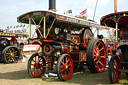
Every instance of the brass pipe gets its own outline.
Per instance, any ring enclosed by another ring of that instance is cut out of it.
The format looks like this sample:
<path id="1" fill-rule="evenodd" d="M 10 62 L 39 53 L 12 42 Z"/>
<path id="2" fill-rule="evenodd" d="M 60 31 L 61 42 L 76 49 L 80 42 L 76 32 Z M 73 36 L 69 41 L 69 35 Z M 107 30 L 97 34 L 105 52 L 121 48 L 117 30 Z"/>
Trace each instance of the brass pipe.
<path id="1" fill-rule="evenodd" d="M 116 23 L 116 44 L 118 41 L 118 23 Z"/>
<path id="2" fill-rule="evenodd" d="M 45 37 L 45 32 L 46 31 L 45 28 L 46 30 L 45 26 L 46 28 L 45 24 L 46 26 L 45 18 L 44 16 L 44 39 Z"/>

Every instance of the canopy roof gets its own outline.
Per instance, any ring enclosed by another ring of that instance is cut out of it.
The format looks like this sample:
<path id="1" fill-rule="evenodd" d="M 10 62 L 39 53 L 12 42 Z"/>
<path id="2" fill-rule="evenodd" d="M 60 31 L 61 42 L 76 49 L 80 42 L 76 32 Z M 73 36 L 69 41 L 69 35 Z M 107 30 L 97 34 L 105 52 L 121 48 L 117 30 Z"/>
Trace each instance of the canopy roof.
<path id="1" fill-rule="evenodd" d="M 125 11 L 121 12 L 113 13 L 103 16 L 100 20 L 101 25 L 107 26 L 115 28 L 116 27 L 116 23 L 118 23 L 118 26 L 119 28 L 123 26 L 127 26 L 128 24 L 128 11 Z"/>
<path id="2" fill-rule="evenodd" d="M 18 17 L 17 20 L 19 23 L 24 23 L 29 24 L 29 19 L 32 18 L 33 18 L 36 24 L 38 25 L 38 22 L 39 24 L 42 17 L 46 17 L 46 21 L 47 21 L 47 17 L 52 17 L 50 16 L 54 17 L 55 20 L 56 18 L 56 23 L 60 22 L 63 23 L 70 23 L 72 25 L 76 25 L 82 27 L 92 27 L 102 29 L 110 29 L 110 27 L 102 26 L 98 24 L 97 24 L 94 22 L 82 19 L 77 18 L 75 17 L 63 15 L 61 15 L 55 12 L 49 10 L 47 11 L 40 10 L 38 11 L 32 11 L 24 14 Z M 31 22 L 31 24 L 34 24 L 34 22 Z"/>

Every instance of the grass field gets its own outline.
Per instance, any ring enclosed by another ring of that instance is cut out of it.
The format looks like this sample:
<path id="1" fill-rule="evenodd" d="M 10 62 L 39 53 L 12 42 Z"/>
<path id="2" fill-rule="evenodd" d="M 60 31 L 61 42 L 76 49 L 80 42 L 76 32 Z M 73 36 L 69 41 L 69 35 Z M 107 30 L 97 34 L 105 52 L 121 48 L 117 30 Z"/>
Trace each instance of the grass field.
<path id="1" fill-rule="evenodd" d="M 51 77 L 45 78 L 47 77 L 43 76 L 40 78 L 30 78 L 30 77 L 27 72 L 27 62 L 21 62 L 23 63 L 7 64 L 0 63 L 0 85 L 109 85 L 110 83 L 109 79 L 108 78 L 107 70 L 106 68 L 105 72 L 101 73 L 92 73 L 87 69 L 86 71 L 76 72 L 73 74 L 72 78 L 68 81 L 63 82 L 58 79 L 58 77 Z M 122 74 L 121 79 L 119 83 L 120 84 L 114 84 L 117 85 L 128 85 L 128 77 L 124 74 Z M 47 73 L 49 72 L 51 71 L 47 71 Z"/>

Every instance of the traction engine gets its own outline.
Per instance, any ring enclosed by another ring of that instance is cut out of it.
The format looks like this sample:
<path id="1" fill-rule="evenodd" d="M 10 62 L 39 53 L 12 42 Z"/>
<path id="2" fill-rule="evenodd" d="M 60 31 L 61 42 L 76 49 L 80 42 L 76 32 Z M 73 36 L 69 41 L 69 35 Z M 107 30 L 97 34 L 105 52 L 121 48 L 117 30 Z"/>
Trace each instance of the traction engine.
<path id="1" fill-rule="evenodd" d="M 92 73 L 99 73 L 104 71 L 105 69 L 106 64 L 107 52 L 105 45 L 101 39 L 95 39 L 91 29 L 91 27 L 102 29 L 109 29 L 109 27 L 102 26 L 91 21 L 85 20 L 70 16 L 62 15 L 55 12 L 54 3 L 51 3 L 50 7 L 51 5 L 54 8 L 47 11 L 34 11 L 26 13 L 18 17 L 18 22 L 23 23 L 29 24 L 29 25 L 31 29 L 31 25 L 35 25 L 36 26 L 35 33 L 37 34 L 37 38 L 33 39 L 32 44 L 36 44 L 40 46 L 41 50 L 41 51 L 34 54 L 29 58 L 27 69 L 30 76 L 33 77 L 37 78 L 43 76 L 47 67 L 48 70 L 54 70 L 52 69 L 56 68 L 56 72 L 58 77 L 61 81 L 65 81 L 71 79 L 72 76 L 75 68 L 76 70 L 79 65 L 83 69 L 86 65 Z M 55 0 L 51 0 L 49 1 L 53 1 Z"/>

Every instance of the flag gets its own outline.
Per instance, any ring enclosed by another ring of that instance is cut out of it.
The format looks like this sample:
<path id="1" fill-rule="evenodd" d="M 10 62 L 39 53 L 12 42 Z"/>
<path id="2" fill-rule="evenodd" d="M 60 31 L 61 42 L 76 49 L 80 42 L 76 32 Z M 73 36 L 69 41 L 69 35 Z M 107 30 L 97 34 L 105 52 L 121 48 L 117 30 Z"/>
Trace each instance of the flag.
<path id="1" fill-rule="evenodd" d="M 12 26 L 9 27 L 12 28 Z"/>
<path id="2" fill-rule="evenodd" d="M 20 26 L 18 25 L 15 27 L 18 28 Z"/>
<path id="3" fill-rule="evenodd" d="M 67 16 L 68 14 L 72 14 L 72 9 L 68 10 L 66 12 Z"/>
<path id="4" fill-rule="evenodd" d="M 3 27 L 0 27 L 1 30 L 3 30 Z"/>
<path id="5" fill-rule="evenodd" d="M 9 26 L 6 27 L 9 28 Z"/>
<path id="6" fill-rule="evenodd" d="M 83 15 L 87 13 L 87 9 L 84 10 L 79 14 Z"/>
<path id="7" fill-rule="evenodd" d="M 8 28 L 4 30 L 6 30 L 6 31 L 10 29 L 11 28 Z"/>
<path id="8" fill-rule="evenodd" d="M 7 28 L 8 31 L 10 28 Z"/>

